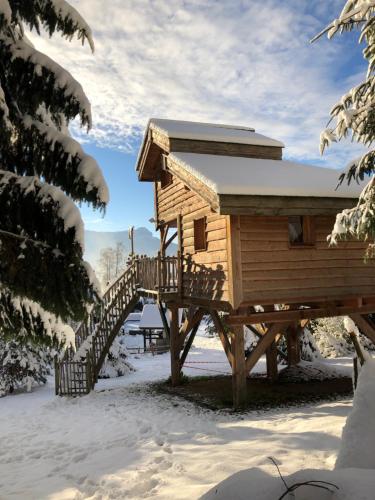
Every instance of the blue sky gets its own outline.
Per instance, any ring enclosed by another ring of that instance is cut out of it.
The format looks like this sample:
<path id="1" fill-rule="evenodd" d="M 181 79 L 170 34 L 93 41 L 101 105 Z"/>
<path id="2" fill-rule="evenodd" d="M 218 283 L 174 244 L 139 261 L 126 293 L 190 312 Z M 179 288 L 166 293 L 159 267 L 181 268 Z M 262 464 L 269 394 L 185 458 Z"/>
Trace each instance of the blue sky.
<path id="1" fill-rule="evenodd" d="M 133 167 L 147 120 L 152 116 L 252 126 L 259 132 L 283 141 L 286 145 L 283 157 L 313 164 L 324 164 L 336 168 L 344 167 L 353 156 L 358 156 L 358 148 L 349 144 L 334 145 L 322 159 L 318 153 L 319 133 L 326 124 L 330 108 L 350 88 L 362 80 L 365 68 L 360 48 L 352 34 L 346 34 L 331 41 L 323 39 L 310 46 L 309 39 L 338 14 L 345 2 L 341 0 L 133 0 L 112 0 L 104 3 L 100 0 L 71 0 L 73 4 L 88 21 L 94 33 L 97 52 L 92 56 L 87 46 L 82 48 L 78 42 L 32 35 L 33 44 L 68 69 L 83 86 L 92 104 L 94 127 L 88 136 L 74 127 L 73 134 L 84 142 L 85 150 L 96 158 L 102 168 L 110 189 L 111 200 L 104 218 L 85 207 L 81 207 L 87 229 L 111 231 L 126 229 L 129 225 L 153 227 L 147 220 L 153 215 L 152 185 L 138 182 Z"/>

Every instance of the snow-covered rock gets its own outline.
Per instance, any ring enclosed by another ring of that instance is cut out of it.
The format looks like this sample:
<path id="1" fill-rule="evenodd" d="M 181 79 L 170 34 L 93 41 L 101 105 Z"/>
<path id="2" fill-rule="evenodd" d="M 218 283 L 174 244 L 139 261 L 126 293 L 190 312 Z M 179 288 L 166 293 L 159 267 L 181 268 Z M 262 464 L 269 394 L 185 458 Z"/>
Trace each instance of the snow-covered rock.
<path id="1" fill-rule="evenodd" d="M 321 484 L 331 490 L 308 486 L 304 486 L 295 490 L 293 496 L 287 494 L 284 498 L 288 500 L 374 500 L 375 477 L 374 470 L 354 469 L 328 470 L 304 469 L 284 478 L 288 487 L 298 483 L 309 481 L 324 481 L 336 486 Z M 253 468 L 238 472 L 220 483 L 202 496 L 200 500 L 276 500 L 287 490 L 280 477 L 269 474 L 259 468 Z"/>

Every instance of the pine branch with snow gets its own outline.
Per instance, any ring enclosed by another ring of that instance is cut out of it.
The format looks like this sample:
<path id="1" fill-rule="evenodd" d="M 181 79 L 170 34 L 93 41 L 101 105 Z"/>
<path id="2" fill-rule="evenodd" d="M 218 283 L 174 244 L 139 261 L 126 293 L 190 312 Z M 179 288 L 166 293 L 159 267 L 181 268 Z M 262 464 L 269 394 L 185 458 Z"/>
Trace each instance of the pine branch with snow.
<path id="1" fill-rule="evenodd" d="M 330 113 L 331 119 L 327 129 L 322 132 L 320 140 L 320 146 L 321 154 L 332 142 L 336 142 L 346 137 L 350 137 L 354 141 L 371 148 L 375 139 L 375 0 L 348 0 L 345 5 L 339 17 L 333 21 L 320 33 L 312 41 L 317 39 L 326 33 L 330 39 L 338 33 L 354 30 L 360 30 L 359 41 L 367 43 L 363 55 L 367 62 L 368 68 L 363 82 L 348 91 L 332 109 Z M 375 162 L 375 150 L 371 149 L 366 154 L 350 163 L 345 173 L 340 176 L 338 183 L 358 181 L 368 179 L 368 183 L 360 195 L 357 205 L 351 209 L 345 210 L 337 216 L 336 223 L 330 236 L 330 243 L 336 243 L 340 240 L 353 239 L 351 238 L 369 241 L 368 252 L 369 257 L 374 254 L 375 228 L 375 189 L 374 184 Z"/>
<path id="2" fill-rule="evenodd" d="M 70 136 L 68 128 L 72 120 L 79 119 L 81 126 L 90 129 L 92 123 L 90 103 L 81 86 L 67 70 L 32 46 L 25 33 L 25 28 L 36 31 L 40 35 L 43 29 L 51 36 L 58 33 L 69 41 L 74 37 L 88 44 L 93 52 L 94 46 L 91 30 L 77 10 L 64 0 L 0 0 L 0 158 L 0 287 L 7 290 L 7 296 L 25 298 L 38 303 L 46 310 L 65 319 L 83 319 L 89 305 L 99 300 L 98 288 L 91 269 L 83 260 L 83 223 L 76 203 L 86 202 L 103 211 L 108 201 L 108 190 L 100 169 L 95 160 L 84 152 L 80 144 Z M 0 294 L 0 310 L 8 307 L 3 294 Z"/>
<path id="3" fill-rule="evenodd" d="M 40 305 L 35 302 L 13 295 L 7 288 L 0 288 L 0 339 L 11 340 L 16 339 L 23 342 L 30 340 L 34 343 L 43 343 L 49 346 L 74 345 L 74 341 L 75 337 L 73 329 L 59 318 L 43 309 Z"/>

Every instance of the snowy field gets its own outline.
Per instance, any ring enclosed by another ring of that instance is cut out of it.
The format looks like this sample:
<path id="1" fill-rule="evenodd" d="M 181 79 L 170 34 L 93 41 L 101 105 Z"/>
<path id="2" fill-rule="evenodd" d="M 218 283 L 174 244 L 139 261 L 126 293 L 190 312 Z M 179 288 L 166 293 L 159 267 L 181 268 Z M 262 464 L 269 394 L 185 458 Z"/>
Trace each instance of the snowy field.
<path id="1" fill-rule="evenodd" d="M 99 381 L 95 392 L 82 398 L 72 399 L 54 397 L 53 381 L 29 394 L 19 394 L 0 399 L 0 499 L 41 499 L 138 499 L 142 498 L 177 499 L 197 499 L 212 487 L 232 474 L 251 467 L 259 467 L 268 474 L 276 475 L 275 470 L 268 460 L 268 455 L 277 458 L 285 476 L 302 468 L 332 468 L 336 459 L 342 428 L 352 403 L 347 400 L 266 412 L 250 412 L 236 416 L 230 412 L 215 412 L 203 409 L 179 398 L 150 392 L 148 382 L 164 379 L 169 375 L 169 354 L 154 356 L 148 355 L 135 357 L 131 360 L 137 371 L 125 377 Z M 204 370 L 211 369 L 229 373 L 229 367 L 220 344 L 216 339 L 197 337 L 194 347 L 189 355 L 184 373 L 192 376 L 210 373 Z M 351 373 L 351 359 L 330 360 L 330 362 L 345 373 Z M 261 372 L 266 366 L 262 359 L 256 368 Z"/>

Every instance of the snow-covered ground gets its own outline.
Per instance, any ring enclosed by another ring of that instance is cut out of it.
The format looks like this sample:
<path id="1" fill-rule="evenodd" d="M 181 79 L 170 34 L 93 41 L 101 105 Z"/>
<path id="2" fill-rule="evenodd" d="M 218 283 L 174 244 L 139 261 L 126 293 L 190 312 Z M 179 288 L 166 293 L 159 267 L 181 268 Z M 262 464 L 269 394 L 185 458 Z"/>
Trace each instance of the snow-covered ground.
<path id="1" fill-rule="evenodd" d="M 29 394 L 19 394 L 0 399 L 0 500 L 15 499 L 35 500 L 50 499 L 136 499 L 140 498 L 181 499 L 197 499 L 212 487 L 232 474 L 251 467 L 258 467 L 268 474 L 277 475 L 267 457 L 272 456 L 278 459 L 282 470 L 286 475 L 302 468 L 332 468 L 336 460 L 342 428 L 352 403 L 347 400 L 266 412 L 249 412 L 241 415 L 205 410 L 176 397 L 151 393 L 148 382 L 166 378 L 169 374 L 169 354 L 132 357 L 132 363 L 138 370 L 122 378 L 99 381 L 96 391 L 85 397 L 73 399 L 55 397 L 52 379 L 44 386 Z M 209 374 L 206 369 L 229 373 L 229 367 L 220 344 L 216 339 L 198 337 L 188 359 L 184 374 L 193 375 Z M 337 369 L 351 373 L 351 359 L 329 360 Z M 266 367 L 262 359 L 256 368 L 261 371 Z"/>

